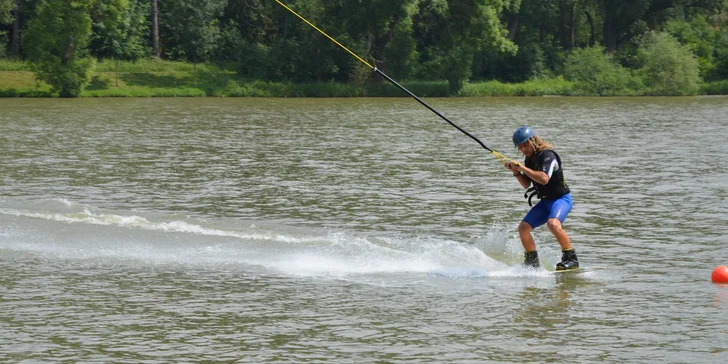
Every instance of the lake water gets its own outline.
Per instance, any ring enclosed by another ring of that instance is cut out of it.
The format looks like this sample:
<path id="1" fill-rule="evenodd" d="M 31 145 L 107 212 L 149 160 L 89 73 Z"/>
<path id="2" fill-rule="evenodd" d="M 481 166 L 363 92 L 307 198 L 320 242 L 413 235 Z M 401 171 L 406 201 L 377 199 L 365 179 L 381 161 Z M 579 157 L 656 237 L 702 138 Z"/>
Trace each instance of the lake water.
<path id="1" fill-rule="evenodd" d="M 728 264 L 728 147 L 728 98 L 492 98 L 428 99 L 431 105 L 496 150 L 520 160 L 510 141 L 513 130 L 526 123 L 532 126 L 560 152 L 575 204 L 565 226 L 584 266 L 604 269 L 558 279 L 546 270 L 531 271 L 518 267 L 523 253 L 515 228 L 528 209 L 521 187 L 490 153 L 411 99 L 0 99 L 0 362 L 289 362 L 401 363 L 406 362 L 538 362 L 725 363 L 728 357 L 728 286 L 709 282 L 714 267 Z M 557 243 L 544 227 L 534 231 L 543 265 L 551 269 L 561 256 Z"/>

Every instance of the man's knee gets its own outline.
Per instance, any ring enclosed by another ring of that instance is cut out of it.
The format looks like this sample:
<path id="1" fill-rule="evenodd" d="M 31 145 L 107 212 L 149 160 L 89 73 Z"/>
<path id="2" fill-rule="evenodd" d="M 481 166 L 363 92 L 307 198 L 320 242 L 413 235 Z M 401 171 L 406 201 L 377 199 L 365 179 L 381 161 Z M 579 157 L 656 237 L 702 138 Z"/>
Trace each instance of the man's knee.
<path id="1" fill-rule="evenodd" d="M 530 234 L 532 230 L 532 228 L 530 224 L 524 221 L 522 221 L 519 225 L 518 230 L 520 234 Z"/>
<path id="2" fill-rule="evenodd" d="M 559 219 L 557 218 L 549 218 L 547 222 L 547 228 L 551 231 L 557 230 L 561 229 L 561 223 Z"/>

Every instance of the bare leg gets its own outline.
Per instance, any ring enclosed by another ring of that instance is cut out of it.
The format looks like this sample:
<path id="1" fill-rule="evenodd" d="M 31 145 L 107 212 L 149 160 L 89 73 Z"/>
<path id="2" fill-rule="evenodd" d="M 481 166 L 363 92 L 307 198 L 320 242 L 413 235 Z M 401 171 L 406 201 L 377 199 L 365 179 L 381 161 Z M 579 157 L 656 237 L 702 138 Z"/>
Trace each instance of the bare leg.
<path id="1" fill-rule="evenodd" d="M 532 226 L 524 221 L 522 221 L 519 225 L 518 229 L 519 233 L 519 237 L 526 252 L 536 251 L 536 246 L 535 241 L 531 234 L 532 230 Z"/>
<path id="2" fill-rule="evenodd" d="M 570 243 L 570 239 L 566 232 L 563 230 L 561 222 L 558 218 L 550 218 L 547 222 L 547 226 L 549 230 L 554 236 L 560 245 L 562 249 L 562 251 L 572 249 L 572 247 Z M 519 230 L 520 233 L 520 227 Z M 525 248 L 525 242 L 524 245 Z"/>

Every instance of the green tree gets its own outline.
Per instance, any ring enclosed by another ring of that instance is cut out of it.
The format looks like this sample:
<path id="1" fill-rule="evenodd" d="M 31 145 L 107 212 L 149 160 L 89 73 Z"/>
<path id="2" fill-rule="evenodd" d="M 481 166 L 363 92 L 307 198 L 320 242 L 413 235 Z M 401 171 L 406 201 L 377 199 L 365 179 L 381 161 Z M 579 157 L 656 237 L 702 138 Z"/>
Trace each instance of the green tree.
<path id="1" fill-rule="evenodd" d="M 15 4 L 15 0 L 0 0 L 0 24 L 6 24 L 10 22 L 13 18 L 10 12 L 14 8 Z"/>
<path id="2" fill-rule="evenodd" d="M 616 51 L 621 44 L 627 41 L 634 35 L 631 30 L 636 22 L 640 21 L 651 6 L 652 0 L 598 0 L 601 6 L 602 18 L 603 43 L 609 53 Z M 664 3 L 671 3 L 671 1 L 661 1 Z"/>
<path id="3" fill-rule="evenodd" d="M 160 15 L 165 26 L 167 39 L 173 43 L 170 54 L 175 58 L 188 60 L 194 64 L 193 80 L 196 84 L 196 67 L 198 63 L 209 60 L 215 49 L 220 33 L 218 18 L 222 13 L 226 0 L 177 0 L 169 4 L 164 13 Z"/>
<path id="4" fill-rule="evenodd" d="M 10 53 L 14 56 L 19 58 L 22 56 L 21 51 L 21 31 L 23 31 L 27 23 L 27 19 L 32 19 L 36 11 L 36 7 L 44 0 L 14 0 L 15 2 L 12 13 L 13 13 L 13 19 L 12 23 L 10 45 Z"/>
<path id="5" fill-rule="evenodd" d="M 13 17 L 11 13 L 11 9 L 13 9 L 15 5 L 15 0 L 0 0 L 0 25 L 12 23 Z M 0 58 L 5 57 L 6 53 L 6 46 L 8 43 L 8 36 L 6 31 L 0 30 Z"/>
<path id="6" fill-rule="evenodd" d="M 486 47 L 495 52 L 513 54 L 517 51 L 516 45 L 508 39 L 508 31 L 505 25 L 501 22 L 500 17 L 504 10 L 514 7 L 516 3 L 520 4 L 520 0 L 449 0 L 446 25 L 443 31 L 442 46 L 445 55 L 443 61 L 443 72 L 452 94 L 459 94 L 464 84 L 471 77 L 474 57 L 477 52 Z"/>
<path id="7" fill-rule="evenodd" d="M 446 25 L 448 5 L 446 0 L 422 0 L 419 5 L 419 10 L 413 17 L 413 37 L 416 43 L 416 47 L 418 54 L 418 61 L 414 66 L 413 73 L 415 78 L 423 80 L 432 80 L 441 79 L 442 72 L 441 65 L 445 55 L 444 49 L 441 47 L 442 39 L 442 30 Z"/>
<path id="8" fill-rule="evenodd" d="M 660 30 L 662 24 L 676 17 L 683 17 L 703 13 L 718 13 L 725 10 L 725 3 L 720 0 L 595 0 L 599 3 L 602 12 L 603 36 L 603 42 L 610 53 L 619 49 L 621 45 L 642 34 L 648 30 Z"/>
<path id="9" fill-rule="evenodd" d="M 118 73 L 119 60 L 135 61 L 146 55 L 148 51 L 144 44 L 144 35 L 148 32 L 145 22 L 149 12 L 150 3 L 145 0 L 96 0 L 92 9 L 92 28 L 93 32 L 89 46 L 91 53 L 99 59 L 110 58 L 116 61 L 117 86 L 118 86 L 119 72 Z"/>
<path id="10" fill-rule="evenodd" d="M 268 35 L 275 29 L 275 23 L 271 17 L 271 13 L 270 9 L 266 8 L 266 3 L 270 3 L 270 1 L 260 0 L 229 0 L 224 10 L 223 19 L 233 21 L 227 24 L 234 24 L 237 28 L 242 38 L 249 43 L 263 43 L 268 39 Z M 276 7 L 280 6 L 276 4 L 270 4 Z"/>
<path id="11" fill-rule="evenodd" d="M 715 68 L 721 67 L 721 51 L 728 50 L 728 37 L 725 37 L 726 33 L 710 26 L 707 21 L 702 15 L 698 15 L 688 21 L 676 20 L 670 20 L 665 25 L 665 30 L 673 36 L 682 44 L 686 45 L 692 53 L 696 55 L 700 66 L 700 73 L 702 78 L 708 80 L 716 80 L 719 71 Z"/>
<path id="12" fill-rule="evenodd" d="M 518 46 L 518 51 L 514 54 L 487 47 L 476 53 L 473 79 L 495 79 L 505 82 L 522 82 L 529 79 L 549 76 L 562 73 L 562 68 L 565 57 L 565 50 L 586 43 L 582 38 L 588 37 L 589 31 L 581 32 L 582 24 L 576 20 L 582 20 L 578 12 L 577 1 L 573 0 L 543 1 L 535 0 L 524 0 L 517 4 L 513 4 L 505 10 L 501 17 L 508 27 L 508 38 Z"/>
<path id="13" fill-rule="evenodd" d="M 23 37 L 24 48 L 27 52 L 29 61 L 37 79 L 50 84 L 54 92 L 58 92 L 61 97 L 77 97 L 88 84 L 95 65 L 94 59 L 88 56 L 87 46 L 91 32 L 91 21 L 90 12 L 93 0 L 46 0 L 41 2 L 33 19 L 29 21 Z"/>
<path id="14" fill-rule="evenodd" d="M 372 0 L 364 2 L 356 0 L 336 0 L 323 2 L 325 9 L 323 18 L 326 28 L 338 33 L 346 34 L 353 42 L 352 46 L 365 49 L 363 56 L 373 65 L 394 77 L 401 78 L 406 78 L 417 55 L 414 41 L 412 37 L 413 27 L 413 15 L 417 12 L 419 0 Z"/>
<path id="15" fill-rule="evenodd" d="M 159 8 L 157 0 L 151 0 L 151 21 L 152 49 L 154 57 L 161 58 L 161 52 L 159 34 Z"/>
<path id="16" fill-rule="evenodd" d="M 252 50 L 244 59 L 258 62 L 264 58 L 268 60 L 267 68 L 268 78 L 275 80 L 290 80 L 296 82 L 304 82 L 345 81 L 362 82 L 370 77 L 370 70 L 325 37 L 275 3 L 276 8 L 272 9 L 272 18 L 277 20 L 275 27 L 276 31 L 266 35 L 270 39 L 265 45 L 246 43 L 246 48 Z M 358 41 L 340 28 L 341 21 L 328 14 L 325 2 L 319 0 L 297 1 L 287 1 L 287 5 L 356 53 L 366 58 L 368 53 L 365 43 Z"/>
<path id="17" fill-rule="evenodd" d="M 638 53 L 639 60 L 642 66 L 640 70 L 650 93 L 654 95 L 693 95 L 697 93 L 701 82 L 700 77 L 698 61 L 694 54 L 685 46 L 680 44 L 673 36 L 665 32 L 650 32 L 641 42 L 641 47 Z"/>

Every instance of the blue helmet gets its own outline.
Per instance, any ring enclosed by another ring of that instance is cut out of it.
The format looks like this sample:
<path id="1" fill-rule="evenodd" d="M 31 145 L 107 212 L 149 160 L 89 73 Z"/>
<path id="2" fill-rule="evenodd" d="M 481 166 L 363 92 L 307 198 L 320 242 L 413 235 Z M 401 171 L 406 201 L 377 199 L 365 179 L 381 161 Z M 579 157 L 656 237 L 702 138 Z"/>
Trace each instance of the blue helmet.
<path id="1" fill-rule="evenodd" d="M 531 127 L 527 126 L 523 126 L 518 128 L 513 135 L 513 140 L 514 146 L 518 147 L 521 144 L 527 141 L 531 138 L 535 136 L 535 132 Z"/>

